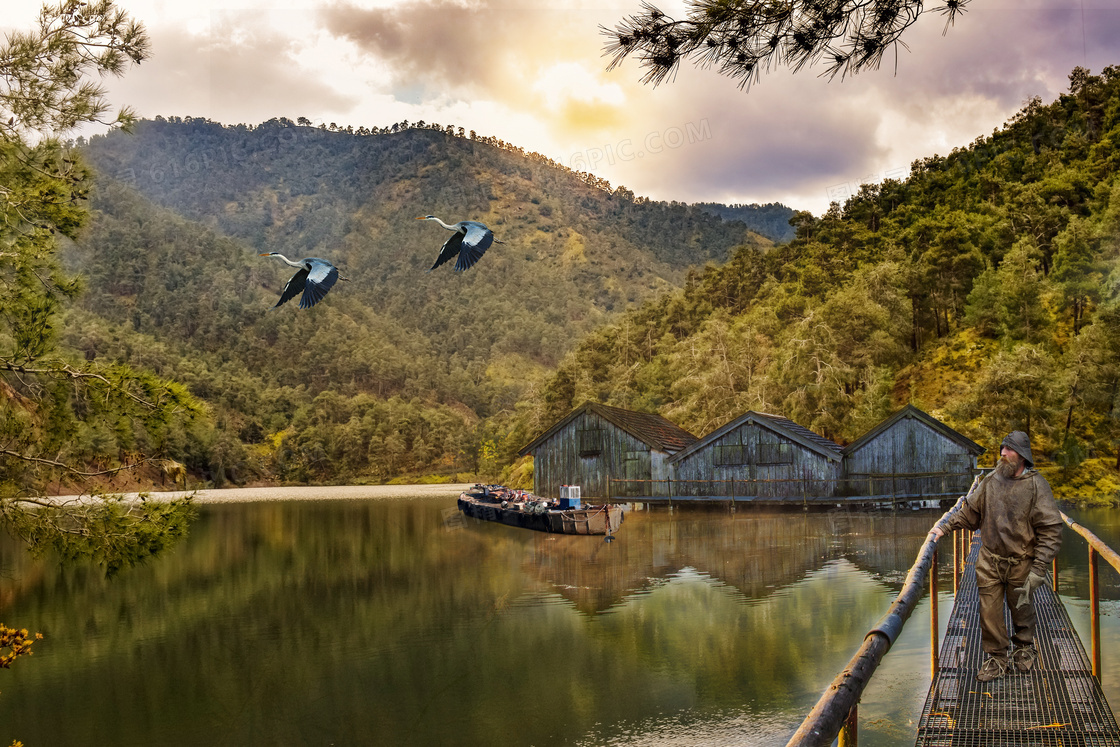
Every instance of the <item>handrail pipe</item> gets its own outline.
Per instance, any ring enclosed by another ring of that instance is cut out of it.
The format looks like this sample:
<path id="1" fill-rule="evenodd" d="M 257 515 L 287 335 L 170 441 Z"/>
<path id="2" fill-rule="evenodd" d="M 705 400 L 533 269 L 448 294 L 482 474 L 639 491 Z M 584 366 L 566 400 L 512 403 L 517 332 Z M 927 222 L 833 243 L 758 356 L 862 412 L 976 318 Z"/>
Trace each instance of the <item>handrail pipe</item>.
<path id="1" fill-rule="evenodd" d="M 860 647 L 844 669 L 836 677 L 787 743 L 787 747 L 830 747 L 852 715 L 866 686 L 886 653 L 896 640 L 924 592 L 926 577 L 935 564 L 938 539 L 931 533 L 926 538 L 900 592 L 888 611 L 866 635 Z M 955 505 L 941 517 L 935 526 L 943 525 L 952 513 L 976 488 L 981 478 L 977 476 L 967 494 L 960 497 Z"/>

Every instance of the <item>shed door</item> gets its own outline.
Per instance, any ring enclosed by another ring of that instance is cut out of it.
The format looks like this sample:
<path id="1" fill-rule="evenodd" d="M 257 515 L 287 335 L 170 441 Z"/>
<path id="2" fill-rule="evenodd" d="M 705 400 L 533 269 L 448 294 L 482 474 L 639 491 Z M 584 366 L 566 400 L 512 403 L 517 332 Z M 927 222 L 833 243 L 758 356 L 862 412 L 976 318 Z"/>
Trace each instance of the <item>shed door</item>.
<path id="1" fill-rule="evenodd" d="M 619 495 L 632 496 L 648 495 L 651 488 L 648 482 L 651 476 L 651 468 L 650 451 L 626 451 L 623 466 L 623 476 L 625 481 L 620 487 Z"/>

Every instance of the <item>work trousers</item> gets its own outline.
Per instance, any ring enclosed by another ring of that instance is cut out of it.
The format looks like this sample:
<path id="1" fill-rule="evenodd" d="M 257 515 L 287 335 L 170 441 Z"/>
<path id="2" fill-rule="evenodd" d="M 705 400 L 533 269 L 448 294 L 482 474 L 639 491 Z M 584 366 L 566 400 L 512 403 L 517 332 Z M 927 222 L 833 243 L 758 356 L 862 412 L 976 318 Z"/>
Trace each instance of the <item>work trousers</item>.
<path id="1" fill-rule="evenodd" d="M 1009 642 L 1018 647 L 1033 646 L 1036 623 L 1036 612 L 1032 600 L 1020 607 L 1017 606 L 1022 593 L 1013 590 L 1024 585 L 1029 574 L 1032 561 L 1031 557 L 1009 558 L 1001 557 L 981 548 L 976 566 L 980 616 L 982 649 L 989 655 L 1007 658 Z M 1005 623 L 1004 606 L 1005 600 L 1011 614 L 1013 632 L 1010 637 Z"/>

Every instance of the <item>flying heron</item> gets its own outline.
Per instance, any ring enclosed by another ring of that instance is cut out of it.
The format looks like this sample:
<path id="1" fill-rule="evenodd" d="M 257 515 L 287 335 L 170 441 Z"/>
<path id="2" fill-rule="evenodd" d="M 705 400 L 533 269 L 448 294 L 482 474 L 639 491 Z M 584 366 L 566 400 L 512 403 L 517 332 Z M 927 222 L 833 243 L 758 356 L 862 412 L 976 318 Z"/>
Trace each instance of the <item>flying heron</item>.
<path id="1" fill-rule="evenodd" d="M 473 266 L 482 256 L 492 243 L 505 243 L 494 238 L 493 232 L 484 224 L 476 221 L 463 221 L 453 224 L 448 224 L 432 215 L 418 217 L 417 220 L 433 220 L 455 234 L 444 243 L 436 260 L 428 272 L 435 269 L 457 255 L 455 271 L 463 271 Z"/>
<path id="2" fill-rule="evenodd" d="M 350 280 L 340 275 L 338 269 L 327 260 L 315 257 L 294 261 L 277 252 L 259 253 L 259 256 L 275 257 L 290 266 L 298 269 L 285 286 L 279 300 L 273 308 L 279 307 L 302 292 L 299 308 L 304 309 L 312 307 L 322 299 L 338 280 Z"/>

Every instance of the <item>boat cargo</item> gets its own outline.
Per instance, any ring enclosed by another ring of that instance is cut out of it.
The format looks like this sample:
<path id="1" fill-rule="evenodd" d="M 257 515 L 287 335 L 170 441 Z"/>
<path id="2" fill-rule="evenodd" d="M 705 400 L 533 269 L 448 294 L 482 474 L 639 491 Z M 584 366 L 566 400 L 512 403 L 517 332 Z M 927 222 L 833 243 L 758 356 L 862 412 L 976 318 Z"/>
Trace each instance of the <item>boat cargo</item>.
<path id="1" fill-rule="evenodd" d="M 582 505 L 578 497 L 549 500 L 525 491 L 512 489 L 501 485 L 476 485 L 460 494 L 457 507 L 466 516 L 544 532 L 586 535 L 611 535 L 622 523 L 624 511 L 623 506 L 618 504 Z"/>

